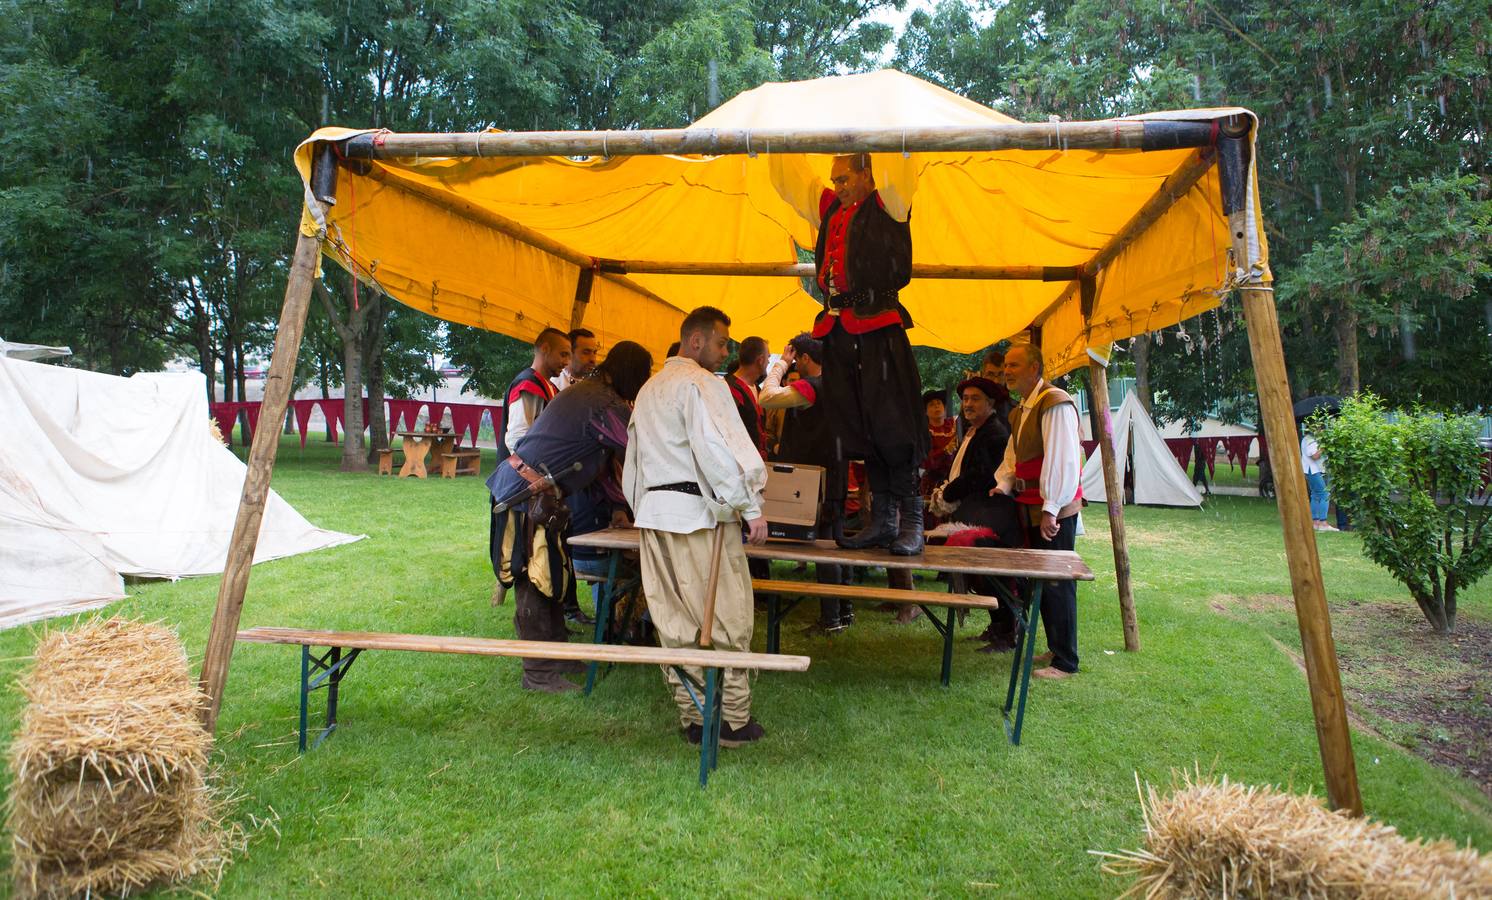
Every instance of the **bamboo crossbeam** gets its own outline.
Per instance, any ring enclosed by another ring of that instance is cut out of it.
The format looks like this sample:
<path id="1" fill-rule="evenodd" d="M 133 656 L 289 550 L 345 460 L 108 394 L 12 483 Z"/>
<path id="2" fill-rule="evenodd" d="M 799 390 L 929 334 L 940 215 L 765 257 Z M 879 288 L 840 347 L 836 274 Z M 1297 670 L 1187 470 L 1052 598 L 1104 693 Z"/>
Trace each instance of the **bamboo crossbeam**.
<path id="1" fill-rule="evenodd" d="M 604 259 L 598 260 L 600 271 L 607 273 L 736 276 L 789 277 L 807 278 L 816 276 L 813 263 L 797 263 L 693 261 L 652 261 Z M 1033 266 L 913 264 L 911 275 L 915 279 L 964 280 L 1019 280 L 1066 281 L 1079 277 L 1079 266 Z"/>
<path id="2" fill-rule="evenodd" d="M 443 133 L 366 133 L 341 142 L 344 156 L 360 159 L 520 157 L 546 156 L 603 157 L 650 155 L 755 155 L 761 153 L 951 152 L 987 152 L 1007 150 L 1159 150 L 1206 146 L 1216 142 L 1217 127 L 1211 121 L 1102 120 L 1040 123 L 991 123 L 987 125 L 912 128 L 736 129 L 689 129 Z"/>

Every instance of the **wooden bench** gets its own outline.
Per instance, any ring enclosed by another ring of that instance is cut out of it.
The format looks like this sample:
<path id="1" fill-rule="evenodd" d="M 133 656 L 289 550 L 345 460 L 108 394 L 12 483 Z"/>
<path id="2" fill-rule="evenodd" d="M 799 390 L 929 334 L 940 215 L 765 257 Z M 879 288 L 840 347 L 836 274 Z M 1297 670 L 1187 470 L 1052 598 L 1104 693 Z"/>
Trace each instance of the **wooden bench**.
<path id="1" fill-rule="evenodd" d="M 378 460 L 377 471 L 378 475 L 393 475 L 392 463 L 394 451 L 393 449 L 386 448 L 377 450 Z"/>
<path id="2" fill-rule="evenodd" d="M 238 631 L 238 642 L 297 645 L 302 648 L 300 670 L 299 750 L 307 751 L 309 694 L 324 686 L 327 690 L 326 723 L 312 747 L 319 746 L 337 727 L 338 690 L 352 664 L 364 650 L 385 650 L 580 661 L 592 663 L 658 665 L 671 668 L 685 684 L 705 724 L 700 753 L 700 783 L 703 788 L 717 763 L 720 737 L 722 672 L 726 668 L 792 672 L 807 671 L 810 657 L 680 648 L 676 649 L 599 644 L 544 642 L 471 637 L 315 630 L 261 626 Z M 693 678 L 685 667 L 704 669 L 703 683 Z M 312 647 L 328 647 L 324 654 L 313 654 Z"/>
<path id="3" fill-rule="evenodd" d="M 887 602 L 920 607 L 928 620 L 944 639 L 940 681 L 945 687 L 950 684 L 955 631 L 955 618 L 958 612 L 973 609 L 995 610 L 1000 608 L 1000 601 L 994 597 L 970 594 L 915 590 L 904 590 L 873 585 L 843 585 L 791 580 L 753 579 L 753 593 L 766 595 L 768 603 L 768 628 L 766 652 L 772 654 L 779 653 L 781 625 L 791 611 L 804 599 L 809 597 L 874 602 Z M 940 620 L 930 607 L 947 608 L 946 620 Z"/>
<path id="4" fill-rule="evenodd" d="M 475 448 L 462 449 L 458 448 L 443 454 L 441 461 L 441 475 L 445 478 L 454 478 L 461 475 L 480 475 L 481 459 L 481 452 Z"/>

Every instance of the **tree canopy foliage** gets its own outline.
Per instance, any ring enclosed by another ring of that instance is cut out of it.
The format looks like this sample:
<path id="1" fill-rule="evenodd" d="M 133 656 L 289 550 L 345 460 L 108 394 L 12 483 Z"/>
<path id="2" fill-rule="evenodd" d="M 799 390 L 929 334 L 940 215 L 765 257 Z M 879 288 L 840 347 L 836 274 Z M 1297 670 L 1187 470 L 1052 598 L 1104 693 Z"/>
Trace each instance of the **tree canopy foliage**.
<path id="1" fill-rule="evenodd" d="M 195 360 L 231 399 L 271 341 L 301 193 L 289 153 L 314 128 L 330 123 L 410 130 L 667 127 L 687 124 L 732 95 L 771 79 L 801 79 L 891 64 L 1026 120 L 1099 117 L 1186 106 L 1246 105 L 1260 115 L 1259 173 L 1292 375 L 1298 394 L 1374 390 L 1391 402 L 1485 409 L 1492 310 L 1487 259 L 1489 28 L 1485 0 L 1299 0 L 1021 0 L 943 3 L 908 14 L 899 33 L 885 22 L 906 0 L 244 0 L 0 0 L 0 335 L 74 346 L 77 364 L 122 373 L 155 368 L 175 356 Z M 423 362 L 439 351 L 458 357 L 476 385 L 505 384 L 518 349 L 362 294 L 329 268 L 307 329 L 315 348 L 300 376 L 337 378 L 350 393 L 405 393 L 434 377 Z M 1229 305 L 1131 348 L 1163 419 L 1252 418 L 1248 350 L 1236 312 Z M 930 372 L 962 368 L 929 354 Z"/>

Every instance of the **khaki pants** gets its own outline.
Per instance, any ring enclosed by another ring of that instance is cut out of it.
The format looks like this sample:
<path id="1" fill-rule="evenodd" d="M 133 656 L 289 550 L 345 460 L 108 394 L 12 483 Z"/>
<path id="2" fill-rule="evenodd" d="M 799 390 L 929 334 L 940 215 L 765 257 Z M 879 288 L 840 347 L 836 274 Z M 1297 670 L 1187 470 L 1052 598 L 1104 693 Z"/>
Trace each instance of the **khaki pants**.
<path id="1" fill-rule="evenodd" d="M 704 529 L 686 534 L 641 529 L 640 548 L 642 580 L 648 607 L 663 648 L 697 648 L 712 553 L 713 529 Z M 723 545 L 712 635 L 712 649 L 749 652 L 754 625 L 753 594 L 744 548 L 735 534 L 735 524 L 721 525 L 729 530 Z M 722 692 L 722 719 L 734 729 L 742 726 L 750 720 L 750 690 L 747 670 L 725 669 Z M 665 667 L 666 680 L 672 688 L 683 726 L 702 722 L 702 718 L 674 670 Z M 703 684 L 702 670 L 689 668 L 689 674 Z"/>

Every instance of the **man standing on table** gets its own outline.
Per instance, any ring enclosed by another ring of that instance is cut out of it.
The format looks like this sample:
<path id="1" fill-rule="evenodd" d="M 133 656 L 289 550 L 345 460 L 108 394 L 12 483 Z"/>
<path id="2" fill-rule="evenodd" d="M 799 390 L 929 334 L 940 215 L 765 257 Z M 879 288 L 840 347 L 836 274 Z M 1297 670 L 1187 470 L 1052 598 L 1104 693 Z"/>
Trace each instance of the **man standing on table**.
<path id="1" fill-rule="evenodd" d="M 763 544 L 768 532 L 761 505 L 766 476 L 763 460 L 750 439 L 724 382 L 713 374 L 727 357 L 730 319 L 718 309 L 703 306 L 690 313 L 682 323 L 679 355 L 670 359 L 639 393 L 629 426 L 622 487 L 641 533 L 639 551 L 644 592 L 662 647 L 698 647 L 716 529 L 726 529 L 720 561 L 712 632 L 714 649 L 749 651 L 754 622 L 751 578 L 738 531 L 744 522 L 750 543 Z M 731 747 L 759 740 L 765 731 L 750 715 L 750 693 L 747 671 L 728 669 L 723 678 L 721 745 Z M 698 744 L 702 736 L 702 717 L 678 676 L 669 668 L 665 674 L 674 694 L 687 741 Z M 700 678 L 700 669 L 689 669 L 691 677 Z"/>
<path id="2" fill-rule="evenodd" d="M 912 319 L 899 301 L 899 291 L 911 281 L 910 184 L 916 176 L 894 154 L 889 165 L 898 167 L 879 188 L 868 153 L 835 157 L 831 170 L 832 190 L 821 187 L 799 155 L 773 154 L 773 176 L 779 193 L 818 229 L 815 258 L 818 283 L 826 304 L 811 333 L 825 344 L 822 402 L 833 420 L 840 459 L 864 459 L 872 497 L 870 525 L 839 543 L 847 549 L 886 548 L 898 555 L 919 555 L 923 548 L 923 502 L 917 466 L 928 453 L 929 438 L 919 374 L 907 335 Z"/>
<path id="3" fill-rule="evenodd" d="M 1005 355 L 1004 372 L 1008 387 L 1023 400 L 1010 414 L 1011 435 L 991 493 L 1001 492 L 1014 497 L 1024 516 L 1029 548 L 1045 550 L 1074 550 L 1075 538 L 1081 529 L 1081 433 L 1076 404 L 1071 396 L 1043 380 L 1043 356 L 1034 344 L 1014 344 Z M 1049 664 L 1033 673 L 1040 678 L 1064 679 L 1078 672 L 1076 583 L 1072 581 L 1048 582 L 1043 591 L 1040 613 L 1050 651 L 1036 658 Z"/>

